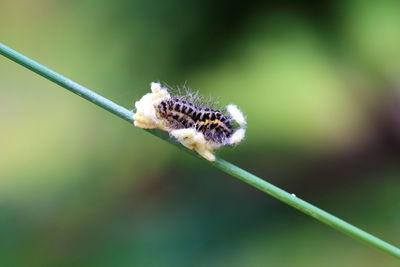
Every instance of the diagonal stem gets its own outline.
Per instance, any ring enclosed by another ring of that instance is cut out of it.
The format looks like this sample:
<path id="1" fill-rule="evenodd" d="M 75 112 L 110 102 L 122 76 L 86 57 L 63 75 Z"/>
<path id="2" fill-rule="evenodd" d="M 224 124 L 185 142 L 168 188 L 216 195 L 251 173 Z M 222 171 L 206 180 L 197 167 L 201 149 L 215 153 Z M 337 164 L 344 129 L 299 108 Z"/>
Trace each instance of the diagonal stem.
<path id="1" fill-rule="evenodd" d="M 297 209 L 310 216 L 344 233 L 369 245 L 400 259 L 400 249 L 362 230 L 327 212 L 295 196 L 242 169 L 218 157 L 215 162 L 209 163 L 217 168 L 250 185 Z M 42 65 L 6 46 L 0 42 L 0 54 L 44 77 L 53 82 L 105 109 L 127 121 L 133 123 L 132 112 L 104 97 Z M 167 133 L 156 130 L 146 130 L 149 132 L 193 154 L 195 152 L 188 150 L 175 141 L 169 138 Z"/>

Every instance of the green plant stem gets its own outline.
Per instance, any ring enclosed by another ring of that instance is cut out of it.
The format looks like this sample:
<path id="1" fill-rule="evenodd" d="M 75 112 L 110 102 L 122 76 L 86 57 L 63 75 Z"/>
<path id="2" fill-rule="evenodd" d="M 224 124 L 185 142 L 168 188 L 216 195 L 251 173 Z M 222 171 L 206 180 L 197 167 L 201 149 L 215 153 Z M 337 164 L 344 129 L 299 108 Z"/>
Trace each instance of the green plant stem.
<path id="1" fill-rule="evenodd" d="M 397 258 L 400 258 L 400 249 L 360 229 L 336 217 L 313 205 L 295 196 L 240 168 L 218 157 L 215 162 L 208 162 L 213 166 L 268 194 L 285 203 L 322 222 L 344 233 L 369 245 L 385 252 Z M 128 110 L 121 106 L 65 77 L 59 74 L 0 43 L 0 53 L 6 57 L 63 87 L 76 94 L 107 110 L 125 120 L 133 124 L 132 116 L 133 112 Z M 174 144 L 193 154 L 195 152 L 188 150 L 173 140 L 164 132 L 156 130 L 147 130 L 150 132 L 169 142 Z"/>

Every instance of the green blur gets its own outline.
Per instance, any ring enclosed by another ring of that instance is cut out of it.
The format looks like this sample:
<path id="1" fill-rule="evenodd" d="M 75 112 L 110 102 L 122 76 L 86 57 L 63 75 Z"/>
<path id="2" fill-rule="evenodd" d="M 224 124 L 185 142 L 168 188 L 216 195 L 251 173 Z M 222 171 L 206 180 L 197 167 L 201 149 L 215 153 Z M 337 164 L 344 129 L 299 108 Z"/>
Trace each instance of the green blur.
<path id="1" fill-rule="evenodd" d="M 129 1 L 2 1 L 0 12 L 0 30 L 1 42 L 126 107 L 132 110 L 135 101 L 148 91 L 150 81 L 160 81 L 174 88 L 186 85 L 218 100 L 222 106 L 236 103 L 248 117 L 247 139 L 239 146 L 218 150 L 219 155 L 318 206 L 395 245 L 400 245 L 400 170 L 398 163 L 400 144 L 400 4 L 396 1 L 343 1 L 325 6 L 317 2 L 313 4 L 281 5 L 254 2 L 243 8 L 227 2 L 173 0 L 169 2 Z M 333 230 L 242 183 L 93 105 L 2 57 L 0 66 L 0 265 L 5 266 L 367 266 L 398 266 L 398 261 Z"/>

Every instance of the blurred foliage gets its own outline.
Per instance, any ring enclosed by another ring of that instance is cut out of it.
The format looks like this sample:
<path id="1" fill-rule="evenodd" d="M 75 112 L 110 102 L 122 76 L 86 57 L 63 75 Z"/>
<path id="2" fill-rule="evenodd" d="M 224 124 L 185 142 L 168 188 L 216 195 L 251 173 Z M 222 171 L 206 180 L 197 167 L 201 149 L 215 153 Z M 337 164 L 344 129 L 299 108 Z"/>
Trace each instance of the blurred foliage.
<path id="1" fill-rule="evenodd" d="M 221 149 L 220 155 L 311 202 L 388 241 L 400 245 L 399 176 L 400 118 L 399 70 L 400 54 L 400 2 L 395 0 L 371 1 L 253 1 L 249 3 L 222 1 L 123 1 L 47 1 L 4 1 L 0 2 L 0 34 L 4 43 L 128 108 L 133 108 L 134 101 L 146 92 L 151 81 L 161 81 L 173 87 L 186 84 L 205 95 L 216 97 L 221 104 L 236 103 L 245 111 L 248 119 L 248 137 L 239 147 Z M 0 261 L 2 266 L 59 266 L 75 264 L 82 266 L 396 266 L 396 260 L 350 239 L 229 177 L 122 121 L 3 58 L 0 62 L 0 148 Z"/>

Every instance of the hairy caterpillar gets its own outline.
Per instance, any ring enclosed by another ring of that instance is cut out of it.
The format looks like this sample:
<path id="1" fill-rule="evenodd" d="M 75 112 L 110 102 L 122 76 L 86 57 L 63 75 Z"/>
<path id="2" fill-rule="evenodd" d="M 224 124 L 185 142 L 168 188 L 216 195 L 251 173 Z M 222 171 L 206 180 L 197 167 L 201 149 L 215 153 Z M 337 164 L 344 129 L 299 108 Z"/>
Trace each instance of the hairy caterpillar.
<path id="1" fill-rule="evenodd" d="M 214 149 L 224 145 L 232 145 L 238 143 L 244 138 L 246 122 L 245 118 L 240 110 L 234 105 L 228 105 L 224 111 L 218 110 L 200 105 L 193 99 L 187 95 L 171 97 L 167 89 L 161 87 L 160 83 L 151 83 L 151 93 L 147 94 L 135 103 L 136 111 L 133 117 L 135 126 L 143 128 L 158 128 L 168 132 L 187 148 L 192 149 L 208 160 L 212 161 L 216 159 L 212 152 Z"/>
<path id="2" fill-rule="evenodd" d="M 234 130 L 231 124 L 231 118 L 223 114 L 222 111 L 216 110 L 206 107 L 200 107 L 188 101 L 177 98 L 172 98 L 167 100 L 163 100 L 157 107 L 159 117 L 166 119 L 170 124 L 172 128 L 178 129 L 187 128 L 193 128 L 202 133 L 207 141 L 224 144 L 227 142 L 232 135 Z"/>

